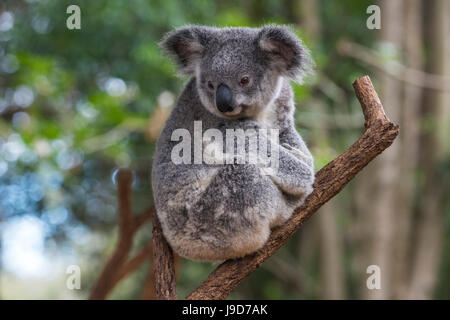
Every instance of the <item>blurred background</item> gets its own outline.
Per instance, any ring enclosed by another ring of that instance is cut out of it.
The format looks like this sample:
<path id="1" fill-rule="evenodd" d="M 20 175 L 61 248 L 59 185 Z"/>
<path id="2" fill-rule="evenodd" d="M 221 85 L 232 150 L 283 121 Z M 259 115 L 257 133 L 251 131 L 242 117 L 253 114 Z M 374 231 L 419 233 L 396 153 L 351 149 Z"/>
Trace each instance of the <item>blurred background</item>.
<path id="1" fill-rule="evenodd" d="M 238 1 L 198 0 L 193 1 L 153 0 L 109 1 L 1 0 L 0 8 L 0 299 L 86 299 L 117 241 L 117 189 L 115 175 L 119 167 L 133 170 L 133 213 L 144 212 L 151 204 L 150 168 L 156 139 L 186 80 L 177 78 L 172 64 L 156 46 L 165 32 L 185 24 L 200 24 L 220 26 L 258 26 L 268 23 L 289 24 L 311 49 L 316 65 L 316 74 L 308 78 L 304 86 L 294 86 L 297 109 L 295 116 L 298 129 L 312 150 L 318 170 L 349 147 L 363 132 L 363 115 L 350 84 L 358 77 L 367 74 L 371 76 L 389 117 L 400 125 L 401 133 L 393 145 L 373 162 L 337 196 L 326 205 L 274 256 L 255 272 L 232 294 L 230 298 L 265 299 L 450 299 L 450 293 L 450 68 L 450 0 L 370 0 L 321 1 L 302 0 Z M 150 255 L 140 255 L 139 263 L 108 292 L 110 299 L 151 298 Z M 178 296 L 183 297 L 195 288 L 216 265 L 179 259 L 177 288 Z M 141 227 L 134 240 L 130 258 L 148 244 L 152 235 L 149 223 Z M 71 3 L 81 7 L 81 30 L 68 30 L 66 9 Z M 66 285 L 67 267 L 75 264 L 81 268 L 81 290 L 70 290 Z M 367 28 L 367 8 L 374 4 L 381 6 L 381 30 Z M 367 290 L 368 265 L 378 265 L 381 271 L 381 290 Z"/>

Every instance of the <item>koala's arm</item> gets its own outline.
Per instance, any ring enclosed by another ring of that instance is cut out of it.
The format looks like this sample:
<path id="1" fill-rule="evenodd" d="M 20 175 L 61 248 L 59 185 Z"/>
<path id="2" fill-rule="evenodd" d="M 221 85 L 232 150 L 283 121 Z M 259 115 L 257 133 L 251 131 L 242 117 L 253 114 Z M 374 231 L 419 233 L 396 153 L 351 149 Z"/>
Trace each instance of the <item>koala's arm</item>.
<path id="1" fill-rule="evenodd" d="M 286 127 L 288 128 L 283 128 L 280 134 L 280 145 L 284 147 L 290 151 L 300 159 L 302 159 L 309 166 L 313 168 L 313 158 L 311 153 L 307 147 L 305 143 L 301 137 L 297 132 L 293 126 Z"/>
<path id="2" fill-rule="evenodd" d="M 293 127 L 284 128 L 280 133 L 279 160 L 279 169 L 269 175 L 273 182 L 284 192 L 290 195 L 305 197 L 312 192 L 312 186 L 314 182 L 314 173 L 313 158 L 305 143 Z"/>

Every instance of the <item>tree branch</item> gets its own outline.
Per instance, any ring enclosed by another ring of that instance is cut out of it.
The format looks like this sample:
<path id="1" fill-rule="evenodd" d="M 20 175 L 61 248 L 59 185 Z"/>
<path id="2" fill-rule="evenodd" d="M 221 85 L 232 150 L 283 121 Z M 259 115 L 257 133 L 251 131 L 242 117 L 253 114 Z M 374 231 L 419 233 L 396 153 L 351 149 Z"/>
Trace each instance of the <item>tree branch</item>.
<path id="1" fill-rule="evenodd" d="M 124 278 L 136 270 L 148 259 L 152 257 L 152 249 L 153 247 L 151 239 L 150 242 L 147 244 L 131 258 L 122 265 L 119 269 L 115 277 L 112 281 L 113 282 L 112 286 L 113 288 L 117 284 Z"/>
<path id="2" fill-rule="evenodd" d="M 142 290 L 141 299 L 144 300 L 153 300 L 157 299 L 155 289 L 156 285 L 154 264 L 151 256 L 150 261 L 151 259 L 148 269 L 147 277 Z M 178 279 L 181 267 L 181 263 L 182 261 L 180 256 L 173 252 L 174 258 L 175 281 Z M 174 289 L 172 290 L 175 290 L 175 286 Z"/>
<path id="3" fill-rule="evenodd" d="M 155 287 L 156 298 L 166 300 L 176 300 L 176 294 L 175 271 L 173 251 L 168 244 L 163 235 L 159 220 L 156 214 L 153 214 L 153 264 Z"/>
<path id="4" fill-rule="evenodd" d="M 140 298 L 143 300 L 155 300 L 157 299 L 155 290 L 156 286 L 155 277 L 155 272 L 154 268 L 153 259 L 151 258 L 149 262 L 150 262 L 148 266 L 147 275 L 145 282 L 143 286 L 141 296 Z"/>
<path id="5" fill-rule="evenodd" d="M 365 119 L 365 130 L 361 137 L 345 152 L 320 170 L 316 175 L 314 190 L 303 205 L 295 211 L 293 217 L 282 226 L 273 230 L 268 242 L 259 251 L 239 259 L 225 261 L 215 269 L 201 285 L 189 295 L 186 299 L 224 299 L 248 276 L 279 249 L 282 245 L 286 243 L 303 224 L 307 220 L 325 203 L 342 190 L 347 183 L 373 159 L 391 145 L 398 134 L 399 130 L 398 126 L 389 121 L 369 77 L 365 76 L 358 79 L 353 83 L 354 90 L 362 108 Z"/>
<path id="6" fill-rule="evenodd" d="M 130 170 L 122 169 L 117 174 L 118 198 L 118 207 L 119 235 L 117 243 L 112 255 L 104 266 L 91 292 L 89 299 L 94 300 L 105 299 L 109 293 L 120 280 L 123 276 L 123 269 L 124 265 L 129 268 L 126 264 L 127 258 L 132 247 L 134 236 L 139 227 L 148 221 L 154 212 L 154 206 L 147 210 L 142 214 L 133 216 L 132 212 L 131 197 L 132 174 Z M 132 266 L 137 268 L 135 260 Z"/>

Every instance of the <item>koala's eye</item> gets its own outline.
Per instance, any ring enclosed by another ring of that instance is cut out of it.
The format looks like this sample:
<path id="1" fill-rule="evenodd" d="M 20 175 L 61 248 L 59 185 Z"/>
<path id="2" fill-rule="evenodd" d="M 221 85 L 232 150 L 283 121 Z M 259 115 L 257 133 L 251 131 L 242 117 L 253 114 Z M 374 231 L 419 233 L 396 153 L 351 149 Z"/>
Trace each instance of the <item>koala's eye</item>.
<path id="1" fill-rule="evenodd" d="M 247 85 L 250 81 L 249 77 L 247 76 L 243 76 L 240 80 L 240 85 L 243 86 Z"/>
<path id="2" fill-rule="evenodd" d="M 212 82 L 210 81 L 209 80 L 207 84 L 209 89 L 214 90 L 214 86 Z"/>

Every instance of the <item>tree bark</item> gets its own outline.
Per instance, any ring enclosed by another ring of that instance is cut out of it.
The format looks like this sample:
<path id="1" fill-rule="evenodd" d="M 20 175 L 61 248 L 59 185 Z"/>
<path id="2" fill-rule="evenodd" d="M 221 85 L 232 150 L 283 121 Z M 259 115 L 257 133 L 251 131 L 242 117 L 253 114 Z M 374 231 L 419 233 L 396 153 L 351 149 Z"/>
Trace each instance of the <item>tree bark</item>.
<path id="1" fill-rule="evenodd" d="M 342 190 L 346 184 L 374 158 L 390 146 L 398 134 L 398 126 L 389 121 L 385 114 L 382 105 L 368 76 L 356 80 L 353 85 L 364 114 L 366 129 L 362 135 L 350 148 L 319 171 L 316 176 L 316 181 L 314 185 L 314 190 L 303 205 L 295 211 L 293 217 L 281 227 L 274 229 L 268 241 L 263 248 L 252 254 L 239 259 L 229 260 L 217 267 L 199 287 L 186 298 L 189 299 L 224 299 L 251 273 L 280 248 L 321 206 Z"/>
<path id="2" fill-rule="evenodd" d="M 176 285 L 175 274 L 174 257 L 173 252 L 163 235 L 160 223 L 156 213 L 153 216 L 153 263 L 155 288 L 156 298 L 160 300 L 176 300 Z"/>

